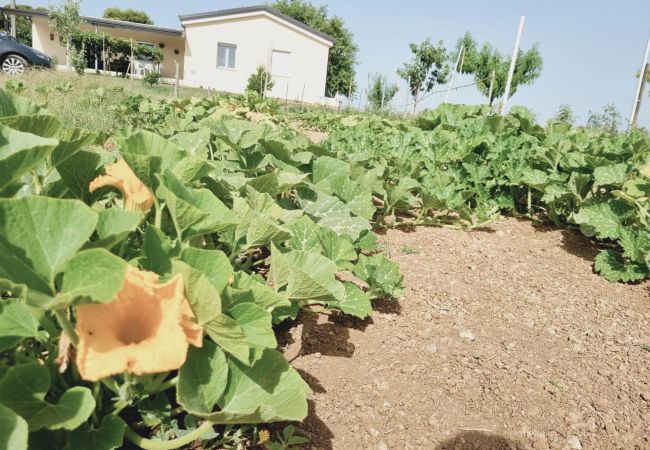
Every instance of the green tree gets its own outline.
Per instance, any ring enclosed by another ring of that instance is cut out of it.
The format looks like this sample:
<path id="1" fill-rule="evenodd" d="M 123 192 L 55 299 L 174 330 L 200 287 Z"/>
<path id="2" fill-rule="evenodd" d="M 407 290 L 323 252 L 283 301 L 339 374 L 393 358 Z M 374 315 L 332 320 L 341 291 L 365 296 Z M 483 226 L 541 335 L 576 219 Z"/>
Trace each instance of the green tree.
<path id="1" fill-rule="evenodd" d="M 549 122 L 560 123 L 571 125 L 573 125 L 577 119 L 573 111 L 572 107 L 568 104 L 562 104 L 559 108 L 557 113 L 555 115 Z"/>
<path id="2" fill-rule="evenodd" d="M 247 87 L 247 91 L 253 91 L 258 93 L 263 96 L 265 91 L 269 91 L 273 88 L 274 84 L 270 74 L 267 69 L 264 65 L 260 65 L 253 74 L 251 74 L 248 80 Z"/>
<path id="3" fill-rule="evenodd" d="M 29 17 L 21 16 L 16 16 L 16 39 L 27 45 L 32 45 L 32 22 Z M 46 9 L 41 7 L 33 8 L 32 6 L 23 4 L 17 4 L 15 8 L 23 10 L 34 10 L 44 12 L 48 11 Z M 0 29 L 4 29 L 8 30 L 10 26 L 9 23 L 9 17 L 4 15 L 0 15 Z M 11 7 L 8 3 L 5 7 Z"/>
<path id="4" fill-rule="evenodd" d="M 615 105 L 611 103 L 605 105 L 602 112 L 588 110 L 587 126 L 591 128 L 598 129 L 605 132 L 612 133 L 616 133 L 622 123 L 622 116 Z"/>
<path id="5" fill-rule="evenodd" d="M 510 63 L 510 56 L 504 55 L 487 42 L 479 49 L 478 45 L 468 31 L 463 37 L 458 40 L 456 48 L 456 54 L 451 57 L 456 57 L 463 46 L 464 52 L 459 70 L 460 73 L 473 75 L 479 91 L 488 98 L 489 104 L 493 106 L 494 100 L 504 97 Z M 543 65 L 543 60 L 536 43 L 532 48 L 526 51 L 519 50 L 511 85 L 510 97 L 515 94 L 519 86 L 531 84 L 540 76 Z"/>
<path id="6" fill-rule="evenodd" d="M 338 93 L 345 95 L 354 94 L 357 88 L 354 81 L 356 75 L 355 66 L 357 62 L 358 47 L 354 40 L 353 33 L 345 27 L 343 19 L 337 16 L 328 16 L 327 7 L 323 6 L 317 7 L 307 1 L 299 0 L 278 0 L 271 6 L 276 10 L 293 18 L 335 39 L 334 47 L 330 48 L 327 72 L 326 91 L 326 96 L 333 97 Z"/>
<path id="7" fill-rule="evenodd" d="M 419 44 L 411 43 L 409 46 L 413 56 L 411 62 L 404 64 L 402 68 L 397 71 L 398 75 L 408 82 L 411 95 L 414 101 L 414 112 L 416 111 L 418 102 L 437 85 L 446 83 L 450 71 L 448 54 L 441 40 L 434 46 L 429 37 Z"/>
<path id="8" fill-rule="evenodd" d="M 393 83 L 388 83 L 386 75 L 374 74 L 371 77 L 368 93 L 368 100 L 372 109 L 375 110 L 380 110 L 392 100 L 399 89 L 398 85 Z"/>
<path id="9" fill-rule="evenodd" d="M 113 19 L 136 23 L 152 25 L 155 23 L 153 21 L 146 12 L 129 8 L 127 9 L 123 9 L 116 7 L 109 7 L 104 10 L 103 17 L 109 19 Z"/>
<path id="10" fill-rule="evenodd" d="M 71 62 L 71 58 L 73 49 L 71 45 L 73 35 L 78 32 L 82 21 L 80 14 L 80 0 L 66 0 L 61 3 L 50 6 L 49 15 L 49 25 L 52 30 L 58 34 L 62 44 L 65 44 L 67 59 L 66 63 L 69 69 Z"/>

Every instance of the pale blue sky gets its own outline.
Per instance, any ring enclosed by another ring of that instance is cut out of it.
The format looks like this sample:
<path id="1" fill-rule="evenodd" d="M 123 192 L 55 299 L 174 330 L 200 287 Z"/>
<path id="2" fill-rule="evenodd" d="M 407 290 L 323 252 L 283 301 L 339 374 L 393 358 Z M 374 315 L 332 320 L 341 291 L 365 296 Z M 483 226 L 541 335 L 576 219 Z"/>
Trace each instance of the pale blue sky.
<path id="1" fill-rule="evenodd" d="M 449 48 L 468 29 L 479 42 L 488 40 L 505 53 L 511 54 L 520 15 L 527 16 L 521 47 L 525 49 L 538 42 L 544 61 L 542 75 L 533 85 L 520 88 L 509 104 L 529 106 L 543 121 L 554 114 L 562 103 L 570 103 L 582 122 L 586 119 L 589 109 L 598 110 L 608 103 L 615 103 L 626 122 L 629 117 L 637 81 L 635 75 L 641 64 L 642 55 L 650 28 L 650 0 L 590 1 L 586 0 L 450 1 L 403 0 L 398 1 L 311 0 L 316 4 L 328 5 L 330 13 L 343 17 L 348 27 L 354 32 L 359 48 L 358 82 L 363 89 L 366 85 L 368 72 L 381 72 L 398 82 L 395 69 L 410 58 L 408 44 L 430 36 L 434 41 L 442 38 Z M 178 14 L 182 14 L 258 4 L 256 0 L 226 0 L 220 1 L 86 0 L 81 7 L 84 15 L 100 16 L 106 6 L 130 7 L 145 10 L 158 25 L 179 28 Z M 478 103 L 484 100 L 472 86 L 451 96 L 451 101 L 459 103 Z M 647 86 L 639 124 L 650 129 L 650 99 Z M 435 106 L 445 94 L 434 95 L 426 106 Z M 47 6 L 49 1 L 22 1 L 34 5 Z M 404 104 L 406 95 L 403 90 L 394 102 Z M 461 78 L 459 84 L 471 83 L 471 78 Z"/>

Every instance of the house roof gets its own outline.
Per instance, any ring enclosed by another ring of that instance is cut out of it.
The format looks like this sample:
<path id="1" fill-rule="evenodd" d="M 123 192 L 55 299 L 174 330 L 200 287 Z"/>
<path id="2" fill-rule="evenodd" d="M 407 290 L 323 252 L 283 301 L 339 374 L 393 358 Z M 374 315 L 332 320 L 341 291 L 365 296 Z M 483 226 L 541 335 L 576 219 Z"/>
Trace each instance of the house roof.
<path id="1" fill-rule="evenodd" d="M 100 18 L 87 16 L 82 16 L 82 21 L 89 24 L 103 27 L 118 28 L 141 31 L 174 35 L 179 37 L 183 35 L 183 30 L 144 24 L 129 22 L 120 20 Z M 49 18 L 49 13 L 42 11 L 16 9 L 0 7 L 0 13 L 7 15 L 15 15 L 33 17 L 31 16 Z"/>
<path id="2" fill-rule="evenodd" d="M 334 45 L 335 39 L 330 36 L 315 29 L 293 18 L 265 5 L 242 7 L 185 15 L 180 15 L 179 18 L 182 24 L 190 21 L 215 18 L 221 18 L 239 15 L 257 13 L 265 13 L 273 16 L 317 37 L 327 41 Z"/>

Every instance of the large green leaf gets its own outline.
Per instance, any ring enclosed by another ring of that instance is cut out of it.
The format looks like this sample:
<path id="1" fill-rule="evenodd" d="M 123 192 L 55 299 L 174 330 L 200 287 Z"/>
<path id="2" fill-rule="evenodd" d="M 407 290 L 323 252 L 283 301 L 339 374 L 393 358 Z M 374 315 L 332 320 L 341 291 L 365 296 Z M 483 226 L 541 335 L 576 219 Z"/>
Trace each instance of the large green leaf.
<path id="1" fill-rule="evenodd" d="M 176 394 L 178 403 L 182 405 L 187 412 L 198 415 L 211 413 L 215 405 L 226 389 L 228 378 L 228 366 L 225 355 L 220 348 L 209 340 L 205 340 L 202 348 L 190 347 L 186 361 L 179 371 L 179 379 Z"/>
<path id="2" fill-rule="evenodd" d="M 180 246 L 178 241 L 173 241 L 159 229 L 153 225 L 148 225 L 144 234 L 142 250 L 142 257 L 140 260 L 140 264 L 143 269 L 154 272 L 160 275 L 165 275 L 172 272 L 172 259 L 180 255 Z"/>
<path id="3" fill-rule="evenodd" d="M 66 304 L 74 302 L 85 302 L 107 303 L 113 300 L 123 287 L 128 263 L 104 249 L 89 249 L 78 253 L 68 261 L 63 270 L 63 280 L 61 291 L 57 296 L 57 304 Z"/>
<path id="4" fill-rule="evenodd" d="M 276 247 L 272 246 L 271 262 L 272 274 L 276 290 L 285 289 L 286 294 L 290 299 L 298 301 L 319 301 L 328 302 L 342 300 L 345 295 L 344 285 L 337 281 L 335 276 L 338 270 L 333 261 L 319 254 L 303 251 L 291 251 L 284 253 Z"/>
<path id="5" fill-rule="evenodd" d="M 262 356 L 253 366 L 249 367 L 232 358 L 228 358 L 228 364 L 230 369 L 228 385 L 224 394 L 218 403 L 221 410 L 204 417 L 215 423 L 226 424 L 261 423 L 284 421 L 301 421 L 307 416 L 307 405 L 306 396 L 312 392 L 294 369 L 290 367 L 283 355 L 271 349 L 266 349 Z"/>
<path id="6" fill-rule="evenodd" d="M 257 279 L 253 276 L 249 275 L 242 271 L 234 273 L 234 282 L 232 288 L 227 288 L 226 293 L 229 305 L 248 302 L 252 302 L 268 311 L 272 311 L 278 307 L 289 306 L 291 303 L 286 296 L 278 293 L 265 284 L 263 279 Z"/>
<path id="7" fill-rule="evenodd" d="M 6 278 L 15 283 L 23 283 L 30 289 L 49 295 L 54 295 L 54 279 L 67 262 L 88 239 L 94 230 L 98 218 L 97 214 L 81 202 L 76 200 L 63 200 L 41 197 L 26 197 L 18 199 L 0 199 L 0 278 Z"/>
<path id="8" fill-rule="evenodd" d="M 312 175 L 313 183 L 317 185 L 323 192 L 332 193 L 332 188 L 331 184 L 333 180 L 343 177 L 349 177 L 350 170 L 350 166 L 347 162 L 327 156 L 321 156 L 313 162 L 313 173 Z"/>
<path id="9" fill-rule="evenodd" d="M 31 432 L 42 428 L 74 430 L 88 419 L 95 407 L 95 401 L 90 390 L 84 387 L 77 386 L 65 391 L 56 404 L 44 400 L 50 388 L 50 373 L 48 368 L 35 362 L 32 362 L 11 367 L 0 381 L 0 403 L 11 409 L 27 421 Z"/>
<path id="10" fill-rule="evenodd" d="M 228 314 L 238 322 L 245 334 L 250 345 L 265 348 L 273 348 L 277 347 L 277 343 L 274 332 L 272 328 L 271 314 L 261 307 L 253 303 L 240 303 L 228 309 Z"/>
<path id="11" fill-rule="evenodd" d="M 27 450 L 28 438 L 28 427 L 27 423 L 23 418 L 7 407 L 1 404 L 0 405 L 0 448 L 8 450 Z"/>
<path id="12" fill-rule="evenodd" d="M 185 294 L 196 317 L 197 322 L 202 325 L 211 321 L 221 315 L 222 309 L 221 299 L 219 292 L 212 283 L 208 275 L 184 262 L 176 260 L 172 262 L 172 272 L 175 274 L 182 274 L 184 281 Z"/>
<path id="13" fill-rule="evenodd" d="M 627 178 L 627 164 L 623 163 L 613 165 L 597 167 L 594 170 L 595 186 L 605 186 L 609 185 L 618 186 L 624 183 Z"/>
<path id="14" fill-rule="evenodd" d="M 3 351 L 14 346 L 25 338 L 36 337 L 38 333 L 38 322 L 32 314 L 27 306 L 20 299 L 8 299 L 10 300 L 0 301 L 0 351 Z"/>
<path id="15" fill-rule="evenodd" d="M 0 117 L 16 116 L 23 115 L 43 114 L 47 112 L 34 103 L 23 97 L 14 95 L 7 91 L 0 88 Z"/>
<path id="16" fill-rule="evenodd" d="M 349 262 L 357 259 L 357 255 L 354 246 L 349 238 L 343 235 L 340 235 L 330 228 L 324 228 L 315 223 L 308 216 L 304 216 L 290 226 L 292 234 L 289 244 L 292 249 L 310 251 L 320 253 L 332 260 L 340 267 L 346 267 Z"/>
<path id="17" fill-rule="evenodd" d="M 390 260 L 382 253 L 372 256 L 360 255 L 358 264 L 354 266 L 353 272 L 358 276 L 364 280 L 370 285 L 372 294 L 392 298 L 398 298 L 402 295 L 403 287 L 402 276 L 400 272 L 398 263 Z"/>
<path id="18" fill-rule="evenodd" d="M 98 175 L 98 168 L 101 162 L 101 156 L 97 153 L 85 150 L 74 153 L 56 166 L 58 172 L 65 184 L 75 197 L 86 202 L 90 202 L 91 196 L 89 189 L 90 182 Z"/>
<path id="19" fill-rule="evenodd" d="M 632 209 L 621 201 L 600 201 L 583 205 L 577 213 L 572 216 L 575 223 L 580 225 L 581 232 L 589 237 L 595 236 L 602 239 L 615 239 L 619 237 L 624 218 L 629 215 Z"/>
<path id="20" fill-rule="evenodd" d="M 69 450 L 83 449 L 86 450 L 111 450 L 122 447 L 126 425 L 122 419 L 115 415 L 106 415 L 102 420 L 99 428 L 92 428 L 87 424 L 83 424 L 69 434 L 68 447 Z"/>
<path id="21" fill-rule="evenodd" d="M 127 211 L 120 208 L 108 208 L 100 211 L 96 228 L 99 240 L 92 243 L 91 246 L 96 247 L 101 246 L 109 249 L 126 239 L 131 232 L 135 231 L 138 226 L 144 219 L 144 215 L 138 211 Z"/>
<path id="22" fill-rule="evenodd" d="M 634 262 L 627 262 L 618 254 L 613 250 L 608 249 L 600 252 L 596 258 L 595 263 L 595 270 L 611 282 L 630 282 L 642 280 L 648 276 L 648 269 L 645 264 Z"/>
<path id="23" fill-rule="evenodd" d="M 233 208 L 237 213 L 239 217 L 239 222 L 235 234 L 237 241 L 245 237 L 245 242 L 244 249 L 265 246 L 273 242 L 280 242 L 286 239 L 290 236 L 289 230 L 281 224 L 279 219 L 280 213 L 277 209 L 281 209 L 274 204 L 275 208 L 268 207 L 264 207 L 258 204 L 251 205 L 250 202 L 240 198 L 235 198 Z"/>
<path id="24" fill-rule="evenodd" d="M 170 141 L 154 133 L 147 131 L 141 130 L 135 132 L 119 142 L 119 146 L 120 152 L 129 166 L 140 180 L 146 185 L 153 190 L 158 186 L 158 180 L 157 175 L 162 173 L 167 169 L 171 169 L 183 158 L 183 154 L 177 146 Z"/>
<path id="25" fill-rule="evenodd" d="M 205 250 L 193 248 L 185 248 L 181 254 L 181 260 L 199 271 L 203 272 L 218 292 L 222 292 L 228 283 L 233 274 L 233 268 L 227 256 L 221 250 Z"/>
<path id="26" fill-rule="evenodd" d="M 170 171 L 166 171 L 156 194 L 166 203 L 176 227 L 181 233 L 180 238 L 185 239 L 195 236 L 216 232 L 224 232 L 238 224 L 237 216 L 222 203 L 216 196 L 206 189 L 191 189 L 184 186 Z"/>
<path id="27" fill-rule="evenodd" d="M 204 325 L 207 334 L 225 351 L 246 364 L 249 364 L 250 358 L 250 347 L 245 333 L 242 328 L 236 320 L 224 314 L 220 314 L 209 322 Z"/>
<path id="28" fill-rule="evenodd" d="M 5 125 L 0 124 L 0 193 L 10 185 L 21 178 L 24 173 L 42 163 L 47 159 L 58 145 L 59 141 L 55 139 L 47 138 L 42 138 L 36 135 L 17 131 Z"/>
<path id="29" fill-rule="evenodd" d="M 363 319 L 372 315 L 372 306 L 369 295 L 365 293 L 358 287 L 350 283 L 345 283 L 345 297 L 338 305 L 342 312 Z"/>

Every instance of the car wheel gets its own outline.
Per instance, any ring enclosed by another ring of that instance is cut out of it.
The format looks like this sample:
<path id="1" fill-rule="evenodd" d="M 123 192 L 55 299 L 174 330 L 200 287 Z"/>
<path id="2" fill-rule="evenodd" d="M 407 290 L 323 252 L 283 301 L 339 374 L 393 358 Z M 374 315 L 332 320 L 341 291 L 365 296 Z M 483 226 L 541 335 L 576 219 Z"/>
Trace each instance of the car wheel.
<path id="1" fill-rule="evenodd" d="M 25 71 L 27 67 L 27 62 L 22 57 L 15 55 L 8 55 L 2 63 L 2 70 L 4 74 L 13 76 L 22 75 Z"/>

